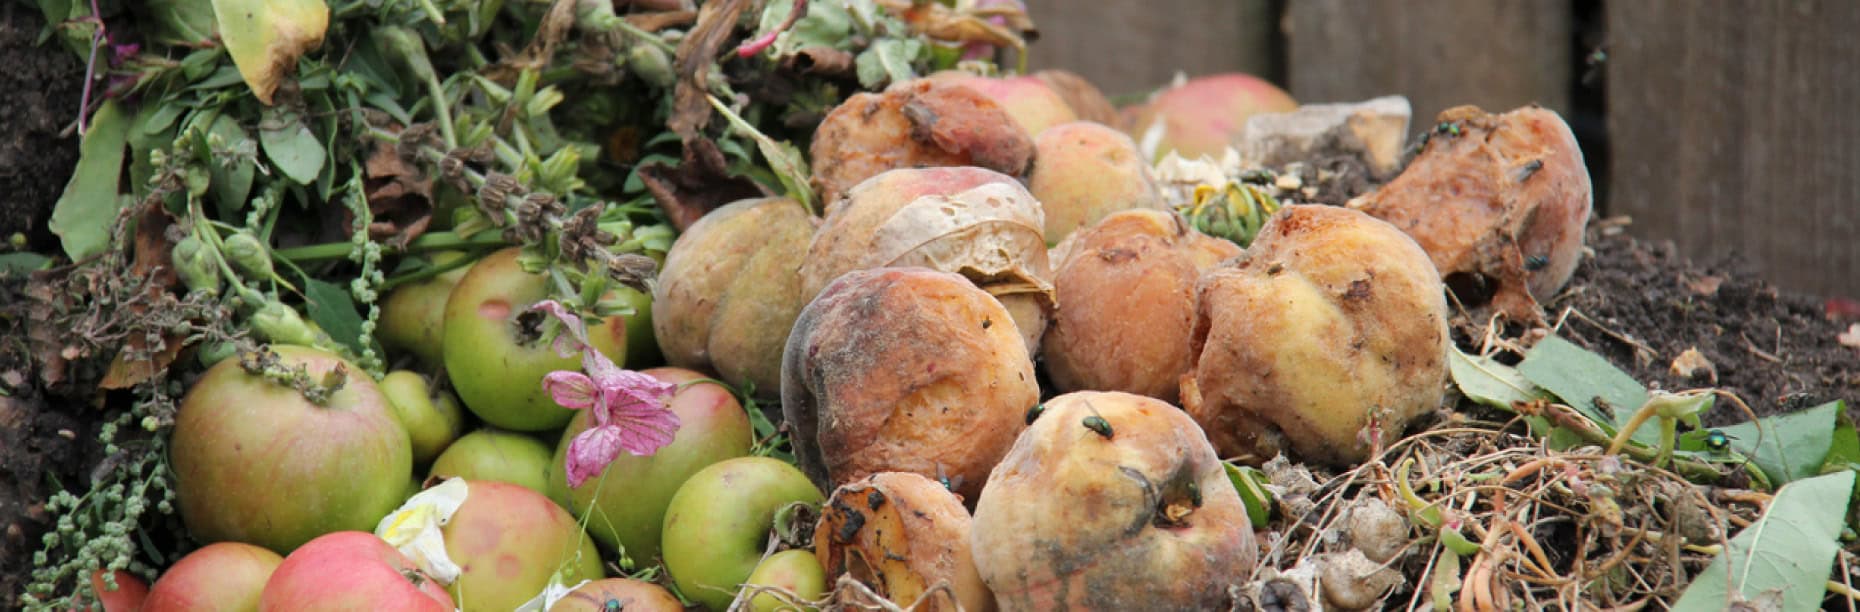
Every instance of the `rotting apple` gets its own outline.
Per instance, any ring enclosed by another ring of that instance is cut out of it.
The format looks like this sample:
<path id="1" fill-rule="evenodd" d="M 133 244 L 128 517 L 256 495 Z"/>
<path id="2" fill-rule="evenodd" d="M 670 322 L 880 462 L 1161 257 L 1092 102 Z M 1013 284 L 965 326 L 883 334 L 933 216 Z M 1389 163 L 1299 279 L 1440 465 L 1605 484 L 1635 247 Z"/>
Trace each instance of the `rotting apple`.
<path id="1" fill-rule="evenodd" d="M 1251 572 L 1259 553 L 1244 506 L 1214 450 L 1195 422 L 1181 410 L 1161 400 L 1127 393 L 1086 391 L 1057 396 L 1032 413 L 1034 420 L 992 473 L 976 508 L 970 537 L 975 564 L 1002 611 L 1047 610 L 1228 609 L 1228 588 Z"/>
<path id="2" fill-rule="evenodd" d="M 509 430 L 532 432 L 561 428 L 572 417 L 572 411 L 556 404 L 540 383 L 550 371 L 581 369 L 579 356 L 560 356 L 543 337 L 542 324 L 546 316 L 528 309 L 549 296 L 547 276 L 523 270 L 519 261 L 520 249 L 513 246 L 486 256 L 469 270 L 448 297 L 445 320 L 445 345 L 454 348 L 445 352 L 446 370 L 453 387 L 465 407 L 490 425 Z M 585 318 L 591 343 L 615 363 L 624 363 L 627 343 L 625 321 L 620 315 L 603 319 Z"/>
<path id="3" fill-rule="evenodd" d="M 189 533 L 201 542 L 237 541 L 260 545 L 284 555 L 321 534 L 345 530 L 369 530 L 398 504 L 413 466 L 409 438 L 385 396 L 363 371 L 333 354 L 318 349 L 278 345 L 259 355 L 225 360 L 211 368 L 187 391 L 176 416 L 169 452 L 178 506 Z M 283 386 L 244 368 L 259 361 L 274 370 L 301 368 L 310 391 Z M 333 379 L 341 385 L 319 405 L 307 399 Z"/>
<path id="4" fill-rule="evenodd" d="M 1113 212 L 1129 209 L 1160 209 L 1164 207 L 1163 196 L 1148 163 L 1128 136 L 1118 130 L 1096 123 L 1079 121 L 1056 125 L 1036 137 L 1036 159 L 1028 181 L 1028 190 L 1041 204 L 1044 214 L 1044 235 L 1049 245 L 1056 244 L 1078 229 L 1090 226 Z"/>
<path id="5" fill-rule="evenodd" d="M 423 363 L 436 366 L 443 363 L 444 316 L 446 303 L 451 290 L 466 273 L 470 265 L 460 265 L 427 279 L 402 285 L 393 289 L 383 297 L 380 306 L 381 310 L 376 334 L 385 349 L 412 353 Z M 468 254 L 443 250 L 430 256 L 431 265 L 444 267 L 458 264 Z"/>
<path id="6" fill-rule="evenodd" d="M 1036 137 L 1052 126 L 1078 120 L 1078 115 L 1062 96 L 1044 80 L 1034 76 L 986 77 L 956 70 L 947 70 L 931 74 L 924 78 L 956 84 L 977 91 L 998 103 L 1030 137 Z"/>
<path id="7" fill-rule="evenodd" d="M 1152 160 L 1158 160 L 1171 151 L 1190 159 L 1202 156 L 1219 157 L 1243 131 L 1248 119 L 1255 114 L 1294 111 L 1299 105 L 1287 92 L 1267 81 L 1245 73 L 1223 73 L 1192 78 L 1158 91 L 1145 103 L 1125 109 L 1126 127 L 1132 137 Z"/>
<path id="8" fill-rule="evenodd" d="M 413 371 L 398 370 L 387 373 L 377 384 L 395 410 L 397 416 L 409 435 L 414 464 L 425 464 L 432 461 L 461 435 L 465 422 L 465 416 L 457 400 L 450 392 L 434 389 L 425 377 Z"/>
<path id="9" fill-rule="evenodd" d="M 549 612 L 611 612 L 618 609 L 627 612 L 684 612 L 685 606 L 670 591 L 654 583 L 628 578 L 608 578 L 590 582 L 573 590 L 549 608 Z"/>
<path id="10" fill-rule="evenodd" d="M 807 612 L 816 609 L 805 604 L 821 599 L 826 593 L 827 583 L 821 563 L 813 553 L 805 549 L 789 549 L 772 554 L 758 564 L 745 583 L 745 592 L 754 587 L 762 587 L 778 590 L 780 594 L 764 591 L 749 597 L 748 609 L 760 612 L 795 611 Z"/>
<path id="11" fill-rule="evenodd" d="M 465 610 L 512 611 L 541 592 L 552 583 L 566 585 L 604 578 L 604 570 L 594 544 L 580 529 L 574 518 L 541 493 L 511 483 L 468 480 L 466 498 L 442 529 L 447 557 L 460 567 L 459 577 L 446 589 Z"/>
<path id="12" fill-rule="evenodd" d="M 306 543 L 284 558 L 266 581 L 258 609 L 268 612 L 301 611 L 392 610 L 415 612 L 452 612 L 455 602 L 439 583 L 418 569 L 409 558 L 372 533 L 360 531 L 339 531 L 323 535 Z"/>
<path id="13" fill-rule="evenodd" d="M 1023 415 L 1040 397 L 1032 360 L 1014 323 L 1000 303 L 959 275 L 922 268 L 882 268 L 851 272 L 839 277 L 801 312 L 784 354 L 783 409 L 799 465 L 823 489 L 834 488 L 877 472 L 900 471 L 961 481 L 956 490 L 972 501 L 989 473 L 1023 427 Z"/>
<path id="14" fill-rule="evenodd" d="M 1356 210 L 1326 205 L 1290 205 L 1270 217 L 1244 255 L 1206 273 L 1198 283 L 1198 309 L 1191 347 L 1196 358 L 1181 379 L 1182 402 L 1223 456 L 1259 464 L 1282 452 L 1301 460 L 1340 466 L 1365 460 L 1376 443 L 1396 441 L 1413 418 L 1438 406 L 1443 398 L 1449 346 L 1445 289 L 1425 251 L 1397 227 Z"/>
<path id="15" fill-rule="evenodd" d="M 140 609 L 144 612 L 233 612 L 257 609 L 268 579 L 284 559 L 271 550 L 248 544 L 233 542 L 217 542 L 198 549 L 181 558 L 158 577 Z"/>
<path id="16" fill-rule="evenodd" d="M 1116 127 L 1120 125 L 1120 117 L 1116 108 L 1103 93 L 1100 89 L 1088 80 L 1073 72 L 1059 69 L 1049 69 L 1035 72 L 1032 76 L 1041 80 L 1064 100 L 1080 120 L 1096 122 L 1107 126 Z"/>
<path id="17" fill-rule="evenodd" d="M 993 597 L 976 569 L 970 549 L 971 517 L 961 501 L 942 483 L 912 472 L 882 472 L 837 488 L 822 509 L 820 522 L 814 532 L 814 549 L 830 580 L 849 575 L 892 603 L 918 610 L 985 612 L 994 608 Z"/>
<path id="18" fill-rule="evenodd" d="M 1076 233 L 1054 251 L 1058 269 L 1055 285 L 1060 305 L 1043 340 L 1042 356 L 1052 383 L 1061 391 L 1093 390 L 1130 392 L 1172 402 L 1177 401 L 1180 377 L 1188 369 L 1194 356 L 1190 345 L 1196 313 L 1196 285 L 1204 271 L 1243 252 L 1237 244 L 1198 233 L 1176 213 L 1157 210 L 1119 211 Z"/>
<path id="19" fill-rule="evenodd" d="M 622 452 L 595 477 L 570 490 L 564 468 L 569 441 L 586 429 L 591 415 L 578 413 L 564 432 L 546 467 L 549 495 L 579 518 L 586 516 L 587 530 L 602 545 L 621 551 L 642 566 L 651 564 L 660 555 L 662 522 L 673 495 L 688 477 L 713 463 L 750 454 L 754 434 L 745 410 L 729 390 L 712 382 L 697 382 L 706 377 L 695 371 L 677 368 L 655 368 L 642 372 L 659 380 L 680 385 L 667 406 L 681 421 L 672 443 L 645 457 Z"/>
<path id="20" fill-rule="evenodd" d="M 762 559 L 778 510 L 795 503 L 819 505 L 824 496 L 805 475 L 787 462 L 767 457 L 739 457 L 712 464 L 687 479 L 673 496 L 663 525 L 664 565 L 685 597 L 716 610 L 725 610 Z"/>
<path id="21" fill-rule="evenodd" d="M 978 166 L 1016 177 L 1024 176 L 1033 155 L 1032 138 L 999 103 L 976 90 L 926 77 L 892 84 L 882 93 L 854 93 L 827 114 L 816 129 L 809 153 L 813 184 L 830 212 L 848 189 L 868 178 L 892 169 L 946 166 Z"/>
<path id="22" fill-rule="evenodd" d="M 454 443 L 433 462 L 428 474 L 432 478 L 462 477 L 471 482 L 494 481 L 514 484 L 542 493 L 548 493 L 551 449 L 548 444 L 528 434 L 485 428 L 467 434 Z"/>

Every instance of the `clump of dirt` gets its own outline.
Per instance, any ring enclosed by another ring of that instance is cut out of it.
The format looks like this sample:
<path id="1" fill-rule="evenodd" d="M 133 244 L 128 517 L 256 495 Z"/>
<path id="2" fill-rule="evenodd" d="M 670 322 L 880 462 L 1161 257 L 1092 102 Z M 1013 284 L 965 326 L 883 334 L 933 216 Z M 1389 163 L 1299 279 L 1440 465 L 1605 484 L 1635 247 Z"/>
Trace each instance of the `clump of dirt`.
<path id="1" fill-rule="evenodd" d="M 74 121 L 81 99 L 84 65 L 53 40 L 43 45 L 36 44 L 44 20 L 31 4 L 7 3 L 0 8 L 0 91 L 8 92 L 0 97 L 0 136 L 0 239 L 18 232 L 26 233 L 34 249 L 43 251 L 57 246 L 47 226 L 52 204 L 59 196 L 78 158 L 78 137 L 61 133 Z"/>
<path id="2" fill-rule="evenodd" d="M 1671 242 L 1645 242 L 1633 239 L 1619 221 L 1592 223 L 1587 242 L 1594 254 L 1585 256 L 1569 286 L 1546 305 L 1550 320 L 1563 322 L 1559 335 L 1603 355 L 1642 382 L 1669 390 L 1715 386 L 1739 394 L 1759 416 L 1793 411 L 1835 400 L 1848 400 L 1851 412 L 1860 408 L 1860 350 L 1840 344 L 1837 337 L 1850 323 L 1830 317 L 1822 298 L 1780 290 L 1766 282 L 1733 251 L 1707 263 L 1684 260 Z M 1729 406 L 1720 406 L 1702 419 L 1708 427 L 1735 423 L 1749 418 Z M 1694 348 L 1703 361 L 1681 357 Z"/>

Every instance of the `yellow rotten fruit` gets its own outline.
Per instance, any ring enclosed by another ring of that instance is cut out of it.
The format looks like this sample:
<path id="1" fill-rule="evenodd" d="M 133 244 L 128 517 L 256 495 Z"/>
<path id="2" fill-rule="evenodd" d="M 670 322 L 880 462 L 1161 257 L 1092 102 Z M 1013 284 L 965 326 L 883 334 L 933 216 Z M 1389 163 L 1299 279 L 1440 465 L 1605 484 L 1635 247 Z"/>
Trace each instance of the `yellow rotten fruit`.
<path id="1" fill-rule="evenodd" d="M 328 25 L 329 10 L 324 0 L 213 0 L 216 28 L 239 72 L 258 100 L 268 106 L 272 104 L 272 96 L 283 77 L 295 68 L 298 58 L 305 52 L 321 45 Z"/>

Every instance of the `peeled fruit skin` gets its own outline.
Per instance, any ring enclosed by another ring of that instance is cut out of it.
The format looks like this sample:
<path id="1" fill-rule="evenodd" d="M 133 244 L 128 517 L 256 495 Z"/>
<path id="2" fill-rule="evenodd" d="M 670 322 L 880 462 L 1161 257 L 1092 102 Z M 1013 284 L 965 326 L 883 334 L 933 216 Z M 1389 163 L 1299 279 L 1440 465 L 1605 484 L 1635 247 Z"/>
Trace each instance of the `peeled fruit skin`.
<path id="1" fill-rule="evenodd" d="M 814 171 L 812 182 L 829 210 L 851 186 L 884 171 L 899 168 L 943 166 L 979 166 L 1017 177 L 1024 175 L 1034 152 L 1031 138 L 1000 104 L 971 88 L 927 78 L 895 83 L 882 93 L 855 93 L 824 117 L 810 146 L 810 164 Z"/>
<path id="2" fill-rule="evenodd" d="M 801 270 L 804 300 L 812 301 L 829 282 L 850 271 L 886 267 L 919 267 L 961 274 L 1004 303 L 1019 300 L 1025 303 L 1008 307 L 1029 351 L 1037 351 L 1053 301 L 1051 281 L 1052 270 L 1044 238 L 1044 211 L 1039 201 L 1013 178 L 987 169 L 974 167 L 904 168 L 884 172 L 854 186 L 840 205 L 829 212 L 811 242 Z"/>
<path id="3" fill-rule="evenodd" d="M 461 266 L 428 279 L 396 287 L 383 298 L 377 336 L 386 349 L 411 352 L 425 364 L 438 365 L 443 363 L 444 314 L 448 297 L 452 289 L 467 272 L 470 266 Z M 442 252 L 432 255 L 433 265 L 447 265 L 467 255 L 456 252 Z"/>
<path id="4" fill-rule="evenodd" d="M 831 580 L 847 574 L 872 588 L 875 593 L 898 605 L 907 606 L 922 600 L 921 610 L 962 610 L 981 612 L 994 609 L 993 597 L 977 572 L 970 550 L 971 518 L 960 500 L 939 482 L 914 473 L 882 472 L 838 488 L 822 510 L 821 520 L 814 533 L 814 549 Z M 948 582 L 956 600 L 944 592 L 924 597 L 936 584 Z"/>
<path id="5" fill-rule="evenodd" d="M 921 268 L 886 268 L 847 273 L 830 285 L 800 315 L 784 355 L 783 407 L 800 467 L 825 490 L 881 472 L 897 471 L 962 480 L 957 492 L 974 500 L 990 470 L 1024 427 L 1024 412 L 1039 401 L 1039 388 L 1023 340 L 1002 305 L 958 275 Z"/>
<path id="6" fill-rule="evenodd" d="M 256 609 L 266 582 L 283 560 L 278 554 L 262 547 L 233 542 L 219 542 L 197 549 L 182 558 L 158 577 L 141 608 L 142 612 L 232 612 Z"/>
<path id="7" fill-rule="evenodd" d="M 796 599 L 795 603 L 818 600 L 826 593 L 827 583 L 821 564 L 813 553 L 804 549 L 790 549 L 772 554 L 759 564 L 744 584 L 782 589 Z M 759 612 L 776 612 L 782 610 L 796 610 L 799 606 L 791 605 L 775 594 L 759 593 L 749 600 L 749 609 Z M 810 606 L 802 610 L 813 610 Z"/>
<path id="8" fill-rule="evenodd" d="M 622 452 L 601 474 L 570 490 L 564 469 L 567 447 L 573 437 L 586 429 L 590 415 L 577 414 L 563 435 L 547 465 L 549 494 L 578 518 L 591 510 L 596 513 L 586 521 L 589 534 L 608 548 L 622 550 L 640 566 L 650 565 L 660 555 L 663 520 L 671 499 L 685 479 L 713 463 L 750 454 L 754 435 L 745 409 L 727 389 L 713 383 L 698 383 L 680 387 L 667 406 L 682 421 L 671 444 L 646 457 Z M 642 372 L 660 380 L 681 385 L 704 378 L 699 372 L 676 368 L 655 368 Z"/>
<path id="9" fill-rule="evenodd" d="M 1120 210 L 1164 207 L 1162 195 L 1147 163 L 1133 141 L 1121 131 L 1096 123 L 1074 122 L 1054 126 L 1036 137 L 1036 161 L 1028 181 L 1029 192 L 1041 203 L 1045 216 L 1045 234 L 1048 244 L 1056 244 L 1079 228 L 1088 227 L 1109 214 Z"/>
<path id="10" fill-rule="evenodd" d="M 591 582 L 576 589 L 550 607 L 550 612 L 607 612 L 613 608 L 630 612 L 683 612 L 685 608 L 681 602 L 665 588 L 653 583 L 627 578 L 607 578 Z M 617 602 L 617 608 L 610 607 L 608 602 Z"/>
<path id="11" fill-rule="evenodd" d="M 1259 464 L 1284 451 L 1301 460 L 1343 466 L 1367 459 L 1372 434 L 1393 441 L 1414 417 L 1435 408 L 1442 399 L 1449 339 L 1445 291 L 1425 252 L 1392 225 L 1344 207 L 1292 204 L 1270 218 L 1244 256 L 1206 273 L 1199 283 L 1199 302 L 1193 349 L 1198 357 L 1182 380 L 1182 402 L 1223 455 Z M 1378 431 L 1364 431 L 1373 421 Z"/>
<path id="12" fill-rule="evenodd" d="M 1142 144 L 1154 124 L 1162 122 L 1162 138 L 1153 158 L 1159 159 L 1172 150 L 1182 157 L 1192 159 L 1203 155 L 1217 158 L 1243 131 L 1247 121 L 1253 114 L 1287 112 L 1297 109 L 1298 104 L 1288 93 L 1269 82 L 1244 73 L 1226 73 L 1192 78 L 1181 85 L 1159 91 L 1149 102 L 1126 110 L 1127 129 L 1134 140 Z"/>
<path id="13" fill-rule="evenodd" d="M 551 580 L 566 585 L 605 577 L 601 561 L 591 540 L 581 533 L 575 519 L 543 495 L 518 485 L 489 481 L 468 481 L 466 500 L 442 529 L 447 556 L 461 568 L 459 579 L 446 589 L 467 610 L 513 610 L 542 591 Z"/>
<path id="14" fill-rule="evenodd" d="M 803 305 L 800 269 L 817 222 L 797 201 L 785 198 L 762 198 L 731 203 L 706 214 L 677 238 L 668 253 L 652 298 L 657 308 L 652 324 L 669 365 L 717 372 L 721 379 L 738 386 L 752 382 L 758 395 L 772 398 L 780 393 L 780 354 L 795 317 Z"/>
<path id="15" fill-rule="evenodd" d="M 1459 136 L 1437 131 L 1430 135 L 1424 148 L 1394 180 L 1349 205 L 1391 223 L 1414 238 L 1444 277 L 1471 273 L 1497 285 L 1491 304 L 1515 321 L 1541 321 L 1538 301 L 1550 298 L 1568 282 L 1580 260 L 1584 230 L 1592 211 L 1592 185 L 1582 154 L 1570 128 L 1555 111 L 1531 105 L 1500 114 L 1490 114 L 1469 105 L 1443 111 L 1436 121 L 1458 127 Z"/>
<path id="16" fill-rule="evenodd" d="M 767 457 L 740 457 L 712 464 L 690 477 L 673 496 L 663 524 L 665 566 L 684 596 L 714 610 L 726 610 L 740 587 L 747 580 L 761 560 L 776 511 L 793 502 L 819 504 L 824 496 L 797 468 L 783 461 Z"/>
<path id="17" fill-rule="evenodd" d="M 318 537 L 286 556 L 267 581 L 261 596 L 259 609 L 267 612 L 305 610 L 391 610 L 447 612 L 455 609 L 453 600 L 440 583 L 426 575 L 407 557 L 369 531 L 339 531 Z"/>
<path id="18" fill-rule="evenodd" d="M 551 451 L 547 444 L 527 434 L 487 428 L 469 433 L 460 438 L 435 460 L 428 473 L 430 477 L 440 478 L 461 477 L 473 482 L 496 481 L 518 485 L 540 493 L 547 493 Z"/>
<path id="19" fill-rule="evenodd" d="M 412 371 L 396 370 L 386 374 L 378 384 L 383 394 L 388 398 L 404 428 L 408 430 L 414 462 L 419 465 L 432 461 L 463 432 L 465 416 L 454 395 L 446 391 L 435 392 L 424 377 Z"/>
<path id="20" fill-rule="evenodd" d="M 1057 252 L 1064 252 L 1055 281 L 1060 306 L 1043 341 L 1042 356 L 1054 386 L 1063 391 L 1094 390 L 1127 392 L 1176 402 L 1182 373 L 1187 372 L 1194 357 L 1190 345 L 1196 316 L 1197 282 L 1204 271 L 1243 252 L 1236 243 L 1198 233 L 1174 213 L 1157 210 L 1129 210 L 1111 214 L 1097 224 L 1078 231 Z"/>
<path id="21" fill-rule="evenodd" d="M 1048 610 L 1228 609 L 1228 586 L 1245 580 L 1259 555 L 1244 506 L 1213 449 L 1194 422 L 1181 410 L 1160 400 L 1119 392 L 1075 392 L 1051 399 L 992 474 L 976 508 L 971 536 L 975 563 L 1001 611 Z M 1103 419 L 1109 437 L 1084 424 L 1092 417 Z"/>
<path id="22" fill-rule="evenodd" d="M 571 411 L 556 404 L 540 383 L 551 370 L 581 370 L 580 356 L 560 357 L 548 342 L 528 337 L 536 331 L 520 329 L 519 317 L 535 304 L 549 297 L 545 275 L 526 273 L 518 263 L 519 248 L 512 247 L 490 254 L 475 264 L 449 295 L 445 319 L 445 345 L 454 349 L 445 351 L 445 367 L 457 395 L 467 408 L 490 425 L 517 431 L 544 431 L 564 426 L 572 416 Z M 586 320 L 590 341 L 615 363 L 625 363 L 626 329 L 622 317 Z M 522 319 L 540 322 L 545 317 L 536 312 Z"/>
<path id="23" fill-rule="evenodd" d="M 1036 137 L 1052 126 L 1078 120 L 1078 115 L 1056 91 L 1043 80 L 1034 76 L 986 77 L 950 70 L 930 75 L 926 78 L 954 83 L 974 90 L 994 100 L 1031 136 Z"/>
<path id="24" fill-rule="evenodd" d="M 347 370 L 342 387 L 322 406 L 310 403 L 301 393 L 246 372 L 238 359 L 226 359 L 208 370 L 187 392 L 177 413 L 169 454 L 178 506 L 189 533 L 203 543 L 232 540 L 259 545 L 283 555 L 318 536 L 341 530 L 372 530 L 378 521 L 397 507 L 413 464 L 408 435 L 377 386 L 362 370 L 325 350 L 276 344 L 270 348 L 285 366 L 302 365 L 318 382 L 338 366 Z"/>

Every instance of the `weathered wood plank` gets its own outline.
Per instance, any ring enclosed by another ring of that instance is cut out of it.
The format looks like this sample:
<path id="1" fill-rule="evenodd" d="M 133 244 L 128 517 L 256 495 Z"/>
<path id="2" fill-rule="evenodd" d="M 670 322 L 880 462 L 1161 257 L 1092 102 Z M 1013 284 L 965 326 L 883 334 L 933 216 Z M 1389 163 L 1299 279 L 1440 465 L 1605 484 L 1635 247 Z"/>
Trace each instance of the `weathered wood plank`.
<path id="1" fill-rule="evenodd" d="M 1860 95 L 1860 42 L 1851 33 L 1860 27 L 1860 4 L 1851 0 L 1751 2 L 1680 0 L 1640 0 L 1607 3 L 1609 118 L 1613 165 L 1612 208 L 1635 218 L 1632 233 L 1672 241 L 1694 259 L 1714 259 L 1731 249 L 1749 257 L 1766 278 L 1781 286 L 1828 295 L 1860 295 Z"/>
<path id="2" fill-rule="evenodd" d="M 1178 70 L 1191 76 L 1239 70 L 1275 81 L 1273 32 L 1278 28 L 1269 0 L 1151 0 L 1145 1 L 1027 0 L 1028 9 L 1041 33 L 1041 39 L 1031 46 L 1030 69 L 1062 68 L 1077 72 L 1111 95 L 1140 93 L 1168 83 Z"/>

